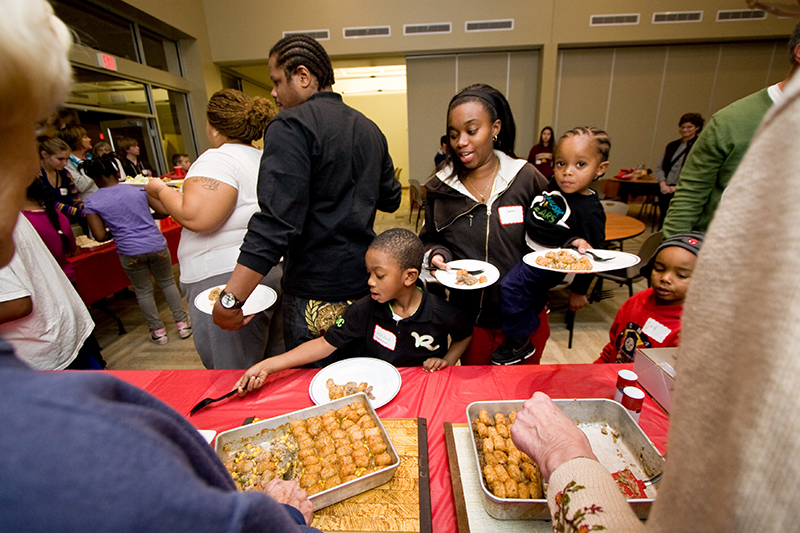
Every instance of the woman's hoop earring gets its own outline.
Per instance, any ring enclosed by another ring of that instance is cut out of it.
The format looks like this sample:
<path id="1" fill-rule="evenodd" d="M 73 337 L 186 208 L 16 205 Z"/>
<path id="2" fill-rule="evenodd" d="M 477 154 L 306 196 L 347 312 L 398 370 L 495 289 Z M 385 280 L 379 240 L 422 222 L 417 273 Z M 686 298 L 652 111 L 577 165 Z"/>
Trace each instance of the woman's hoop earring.
<path id="1" fill-rule="evenodd" d="M 493 138 L 493 141 L 496 142 L 497 142 L 498 138 L 496 134 Z"/>

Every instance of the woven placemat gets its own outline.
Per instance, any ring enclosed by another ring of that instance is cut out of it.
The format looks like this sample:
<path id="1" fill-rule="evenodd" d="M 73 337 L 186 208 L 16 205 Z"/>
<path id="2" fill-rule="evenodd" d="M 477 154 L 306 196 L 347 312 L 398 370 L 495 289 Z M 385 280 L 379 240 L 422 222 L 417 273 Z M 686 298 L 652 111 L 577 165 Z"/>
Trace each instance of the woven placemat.
<path id="1" fill-rule="evenodd" d="M 471 429 L 467 424 L 444 423 L 445 437 L 456 509 L 459 533 L 481 532 L 504 533 L 550 533 L 552 529 L 551 521 L 533 520 L 498 520 L 486 513 L 483 504 L 483 497 L 478 470 L 471 442 Z"/>

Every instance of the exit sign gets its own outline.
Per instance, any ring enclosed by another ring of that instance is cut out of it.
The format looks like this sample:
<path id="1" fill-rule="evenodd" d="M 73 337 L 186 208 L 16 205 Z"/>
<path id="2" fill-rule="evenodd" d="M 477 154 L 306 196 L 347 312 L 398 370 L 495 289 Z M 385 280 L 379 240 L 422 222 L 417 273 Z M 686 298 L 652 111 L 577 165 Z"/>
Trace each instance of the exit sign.
<path id="1" fill-rule="evenodd" d="M 109 70 L 117 71 L 116 60 L 113 56 L 106 54 L 98 52 L 97 57 L 99 66 Z"/>

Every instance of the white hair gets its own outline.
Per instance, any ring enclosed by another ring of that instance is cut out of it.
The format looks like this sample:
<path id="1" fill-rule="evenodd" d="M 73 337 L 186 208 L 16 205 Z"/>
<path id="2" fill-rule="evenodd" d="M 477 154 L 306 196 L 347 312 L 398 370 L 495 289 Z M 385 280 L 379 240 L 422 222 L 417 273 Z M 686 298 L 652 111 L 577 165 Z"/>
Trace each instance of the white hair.
<path id="1" fill-rule="evenodd" d="M 0 118 L 0 128 L 15 130 L 21 125 L 32 125 L 56 110 L 65 97 L 71 83 L 71 70 L 67 55 L 71 42 L 70 33 L 62 21 L 55 16 L 51 5 L 45 0 L 3 0 L 0 21 Z"/>

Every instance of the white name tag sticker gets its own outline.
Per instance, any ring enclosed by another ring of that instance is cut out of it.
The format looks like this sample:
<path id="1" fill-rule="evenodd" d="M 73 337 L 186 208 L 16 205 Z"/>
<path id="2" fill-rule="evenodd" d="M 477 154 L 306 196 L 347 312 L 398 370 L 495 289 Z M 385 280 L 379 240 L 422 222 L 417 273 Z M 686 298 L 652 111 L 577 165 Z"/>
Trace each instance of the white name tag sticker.
<path id="1" fill-rule="evenodd" d="M 664 341 L 671 332 L 671 329 L 661 324 L 652 318 L 648 318 L 645 324 L 642 328 L 642 333 L 646 334 L 650 338 L 660 343 Z"/>
<path id="2" fill-rule="evenodd" d="M 498 208 L 498 212 L 501 225 L 519 224 L 524 222 L 524 213 L 521 205 L 516 205 L 514 206 L 503 206 Z"/>
<path id="3" fill-rule="evenodd" d="M 394 352 L 397 343 L 397 339 L 395 334 L 376 325 L 373 336 L 373 340 L 384 347 Z"/>
<path id="4" fill-rule="evenodd" d="M 68 189 L 66 188 L 60 188 L 59 190 L 59 194 L 62 196 L 66 196 L 68 193 Z"/>

